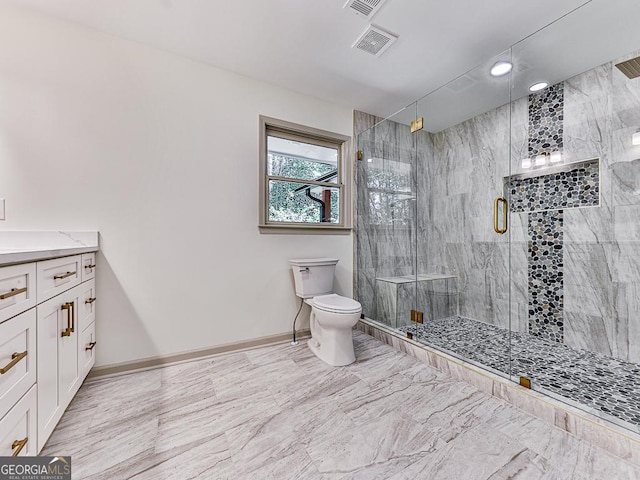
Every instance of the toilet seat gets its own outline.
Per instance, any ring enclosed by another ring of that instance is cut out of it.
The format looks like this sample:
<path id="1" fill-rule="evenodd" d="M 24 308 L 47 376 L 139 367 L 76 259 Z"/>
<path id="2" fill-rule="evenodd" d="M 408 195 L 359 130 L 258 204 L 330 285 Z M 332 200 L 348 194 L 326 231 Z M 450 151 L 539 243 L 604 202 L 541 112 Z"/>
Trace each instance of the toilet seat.
<path id="1" fill-rule="evenodd" d="M 360 313 L 362 308 L 360 303 L 350 298 L 341 296 L 336 294 L 330 294 L 314 297 L 313 300 L 313 306 L 322 311 L 330 313 L 345 314 L 349 314 Z"/>

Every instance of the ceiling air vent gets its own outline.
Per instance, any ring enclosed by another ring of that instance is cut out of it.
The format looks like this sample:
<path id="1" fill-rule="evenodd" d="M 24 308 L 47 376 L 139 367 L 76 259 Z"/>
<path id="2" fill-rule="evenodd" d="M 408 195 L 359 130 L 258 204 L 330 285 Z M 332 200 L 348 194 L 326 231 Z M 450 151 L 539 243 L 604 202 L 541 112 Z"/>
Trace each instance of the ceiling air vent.
<path id="1" fill-rule="evenodd" d="M 386 1 L 387 0 L 348 0 L 343 8 L 349 8 L 355 13 L 368 19 L 371 19 Z"/>
<path id="2" fill-rule="evenodd" d="M 395 35 L 385 31 L 380 28 L 370 24 L 369 26 L 365 31 L 356 41 L 353 46 L 353 48 L 358 49 L 375 56 L 378 57 L 383 53 L 399 38 Z"/>
<path id="3" fill-rule="evenodd" d="M 618 69 L 630 79 L 634 79 L 635 78 L 640 77 L 640 56 L 632 59 L 625 61 L 615 65 Z"/>

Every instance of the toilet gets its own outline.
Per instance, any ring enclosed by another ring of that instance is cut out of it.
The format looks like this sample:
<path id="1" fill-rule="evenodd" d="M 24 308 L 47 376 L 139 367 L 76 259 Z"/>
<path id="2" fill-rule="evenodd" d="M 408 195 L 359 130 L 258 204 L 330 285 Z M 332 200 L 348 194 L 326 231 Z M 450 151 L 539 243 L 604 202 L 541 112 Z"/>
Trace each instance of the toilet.
<path id="1" fill-rule="evenodd" d="M 289 260 L 293 271 L 296 294 L 311 306 L 310 326 L 312 337 L 308 342 L 308 346 L 315 355 L 326 363 L 333 366 L 342 366 L 350 364 L 356 360 L 353 346 L 352 329 L 359 319 L 362 309 L 361 304 L 353 299 L 341 296 L 333 293 L 333 282 L 335 270 L 338 259 L 330 258 L 312 258 L 310 259 L 295 259 Z"/>

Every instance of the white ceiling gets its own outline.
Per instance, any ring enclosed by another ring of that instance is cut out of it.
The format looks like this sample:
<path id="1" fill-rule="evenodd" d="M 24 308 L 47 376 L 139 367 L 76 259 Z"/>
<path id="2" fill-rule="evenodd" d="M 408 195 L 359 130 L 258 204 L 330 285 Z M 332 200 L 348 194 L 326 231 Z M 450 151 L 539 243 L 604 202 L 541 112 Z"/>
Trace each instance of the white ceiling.
<path id="1" fill-rule="evenodd" d="M 303 93 L 382 116 L 388 115 L 506 49 L 512 44 L 582 4 L 585 0 L 389 0 L 371 21 L 387 30 L 399 35 L 398 41 L 378 59 L 350 47 L 368 25 L 368 21 L 343 7 L 345 0 L 75 0 L 0 0 L 0 4 L 12 5 L 27 8 L 166 50 Z M 592 0 L 605 6 L 611 0 Z"/>

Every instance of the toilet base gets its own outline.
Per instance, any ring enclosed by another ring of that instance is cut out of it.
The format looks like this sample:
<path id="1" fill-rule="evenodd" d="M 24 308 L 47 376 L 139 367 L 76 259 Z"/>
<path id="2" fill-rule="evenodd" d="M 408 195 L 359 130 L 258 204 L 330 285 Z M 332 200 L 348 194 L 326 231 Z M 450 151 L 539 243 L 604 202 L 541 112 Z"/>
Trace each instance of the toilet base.
<path id="1" fill-rule="evenodd" d="M 316 339 L 312 338 L 307 342 L 309 349 L 320 359 L 329 365 L 334 366 L 345 366 L 355 362 L 356 359 L 353 344 L 352 329 L 338 331 L 329 331 L 323 330 L 322 335 L 322 345 Z"/>

